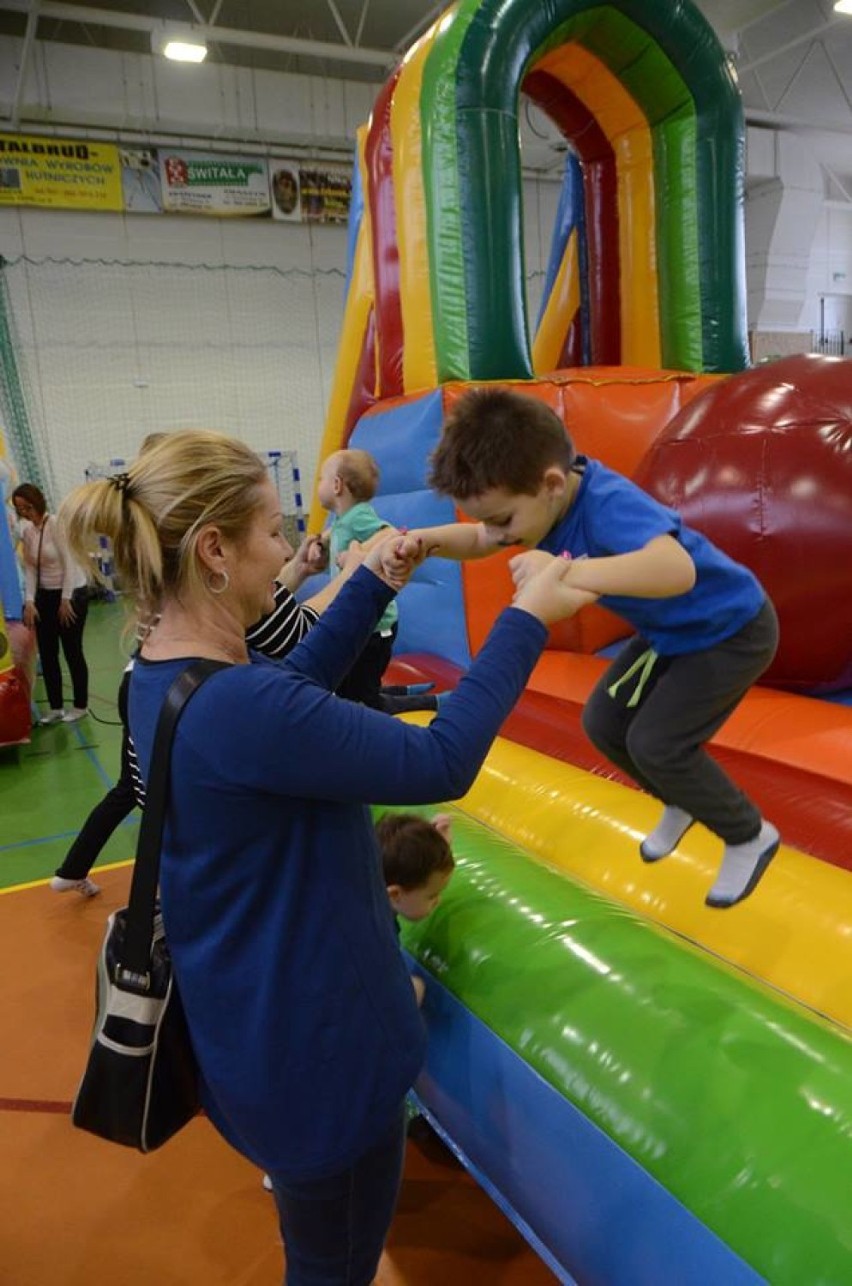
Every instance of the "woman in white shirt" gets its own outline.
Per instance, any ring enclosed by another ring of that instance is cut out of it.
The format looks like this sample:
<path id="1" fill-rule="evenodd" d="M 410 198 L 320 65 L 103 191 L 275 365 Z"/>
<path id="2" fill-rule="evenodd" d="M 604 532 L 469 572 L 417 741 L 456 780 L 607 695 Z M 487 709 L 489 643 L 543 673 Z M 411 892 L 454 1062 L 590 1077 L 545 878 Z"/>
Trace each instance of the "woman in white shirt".
<path id="1" fill-rule="evenodd" d="M 35 629 L 42 671 L 50 709 L 41 719 L 41 723 L 73 722 L 86 715 L 88 700 L 88 669 L 82 649 L 82 638 L 87 612 L 86 576 L 68 550 L 56 517 L 48 513 L 44 495 L 36 485 L 24 483 L 14 489 L 11 499 L 17 514 L 23 520 L 22 539 L 25 575 L 26 599 L 23 614 L 24 625 Z M 74 707 L 66 714 L 63 707 L 62 678 L 59 660 L 60 641 L 72 682 Z"/>

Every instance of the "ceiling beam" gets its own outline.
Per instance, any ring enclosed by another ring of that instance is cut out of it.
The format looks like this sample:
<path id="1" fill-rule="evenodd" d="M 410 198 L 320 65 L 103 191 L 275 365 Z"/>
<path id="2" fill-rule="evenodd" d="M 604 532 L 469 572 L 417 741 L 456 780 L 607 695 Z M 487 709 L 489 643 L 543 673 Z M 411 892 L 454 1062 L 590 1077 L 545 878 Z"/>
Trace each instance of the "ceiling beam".
<path id="1" fill-rule="evenodd" d="M 771 61 L 826 33 L 829 29 L 841 23 L 850 21 L 847 16 L 840 15 L 829 19 L 781 45 L 774 47 L 755 59 L 741 63 L 735 62 L 737 74 L 742 76 Z"/>
<path id="2" fill-rule="evenodd" d="M 354 41 L 355 45 L 360 45 L 362 35 L 369 7 L 370 0 L 363 0 L 363 3 L 358 23 Z"/>
<path id="3" fill-rule="evenodd" d="M 433 21 L 446 7 L 446 2 L 435 5 L 408 30 L 396 43 L 395 47 L 399 53 L 405 53 L 414 39 L 418 37 L 430 27 Z"/>
<path id="4" fill-rule="evenodd" d="M 776 112 L 745 108 L 745 123 L 755 125 L 802 132 L 817 132 L 827 134 L 852 134 L 852 120 L 845 122 L 829 122 L 786 115 Z"/>
<path id="5" fill-rule="evenodd" d="M 17 130 L 19 126 L 21 109 L 32 49 L 35 41 L 39 11 L 39 0 L 31 0 L 20 59 L 17 81 L 10 120 L 12 129 Z"/>
<path id="6" fill-rule="evenodd" d="M 351 47 L 353 42 L 337 6 L 334 0 L 325 0 L 343 40 L 346 45 Z"/>
<path id="7" fill-rule="evenodd" d="M 201 24 L 204 22 L 204 18 L 195 0 L 185 0 L 188 8 L 189 8 L 195 22 Z"/>
<path id="8" fill-rule="evenodd" d="M 216 42 L 224 46 L 243 47 L 377 67 L 386 70 L 398 61 L 398 54 L 391 51 L 256 32 L 203 24 L 186 25 L 185 30 L 198 40 Z M 181 29 L 181 24 L 168 22 L 142 13 L 127 13 L 47 0 L 43 0 L 37 16 L 68 22 L 102 26 L 151 34 L 164 28 Z M 0 11 L 28 12 L 27 0 L 0 0 Z"/>

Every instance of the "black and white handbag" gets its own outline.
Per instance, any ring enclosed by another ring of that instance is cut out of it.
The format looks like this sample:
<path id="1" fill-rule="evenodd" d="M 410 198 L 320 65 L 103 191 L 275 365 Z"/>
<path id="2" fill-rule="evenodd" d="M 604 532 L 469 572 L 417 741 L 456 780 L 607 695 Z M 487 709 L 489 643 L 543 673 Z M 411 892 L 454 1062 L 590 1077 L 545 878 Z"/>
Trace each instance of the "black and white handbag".
<path id="1" fill-rule="evenodd" d="M 197 1068 L 175 979 L 157 898 L 161 846 L 168 795 L 172 741 L 181 710 L 205 680 L 225 663 L 204 660 L 192 663 L 171 685 L 157 723 L 150 778 L 139 836 L 129 904 L 110 915 L 97 966 L 95 1021 L 89 1058 L 72 1108 L 72 1124 L 108 1140 L 148 1152 L 160 1146 L 199 1111 Z"/>

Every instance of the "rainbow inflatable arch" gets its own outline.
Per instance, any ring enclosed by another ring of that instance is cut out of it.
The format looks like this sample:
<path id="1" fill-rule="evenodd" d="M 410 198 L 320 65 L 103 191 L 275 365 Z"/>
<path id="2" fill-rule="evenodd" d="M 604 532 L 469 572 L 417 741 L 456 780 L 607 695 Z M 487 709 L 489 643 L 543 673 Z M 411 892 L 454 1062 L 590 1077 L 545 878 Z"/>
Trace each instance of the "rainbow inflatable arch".
<path id="1" fill-rule="evenodd" d="M 712 32 L 691 4 L 664 0 L 622 0 L 604 5 L 577 0 L 532 4 L 527 0 L 469 0 L 452 7 L 409 52 L 378 97 L 369 128 L 362 131 L 349 295 L 332 424 L 354 423 L 370 396 L 395 397 L 453 380 L 525 379 L 564 364 L 633 365 L 691 371 L 738 371 L 746 365 L 742 200 L 744 131 L 739 95 Z M 523 277 L 518 101 L 521 89 L 559 124 L 578 159 L 568 172 L 542 314 L 534 344 L 529 343 Z"/>
<path id="2" fill-rule="evenodd" d="M 350 443 L 373 453 L 383 476 L 376 507 L 389 522 L 413 527 L 454 520 L 454 507 L 428 490 L 428 460 L 449 407 L 474 382 L 516 381 L 559 413 L 580 450 L 628 474 L 759 574 L 780 611 L 783 644 L 764 685 L 750 693 L 712 745 L 786 840 L 755 895 L 723 914 L 702 903 L 719 859 L 718 842 L 696 826 L 672 857 L 649 868 L 638 859 L 638 842 L 654 823 L 655 805 L 598 758 L 580 733 L 580 708 L 606 662 L 597 653 L 625 635 L 625 625 L 594 606 L 558 628 L 474 788 L 457 806 L 457 872 L 439 909 L 404 938 L 427 983 L 428 1062 L 417 1088 L 427 1115 L 563 1281 L 622 1286 L 852 1281 L 852 1150 L 852 707 L 821 697 L 852 686 L 852 378 L 848 362 L 807 357 L 747 370 L 743 234 L 744 135 L 740 98 L 723 50 L 690 0 L 459 0 L 411 49 L 378 96 L 370 123 L 360 131 L 352 204 L 345 318 L 321 456 Z M 430 558 L 401 596 L 398 670 L 452 684 L 512 591 L 502 558 L 464 566 Z M 522 94 L 553 119 L 569 147 L 540 315 L 533 332 L 526 315 L 518 122 Z M 314 502 L 311 529 L 324 521 Z"/>

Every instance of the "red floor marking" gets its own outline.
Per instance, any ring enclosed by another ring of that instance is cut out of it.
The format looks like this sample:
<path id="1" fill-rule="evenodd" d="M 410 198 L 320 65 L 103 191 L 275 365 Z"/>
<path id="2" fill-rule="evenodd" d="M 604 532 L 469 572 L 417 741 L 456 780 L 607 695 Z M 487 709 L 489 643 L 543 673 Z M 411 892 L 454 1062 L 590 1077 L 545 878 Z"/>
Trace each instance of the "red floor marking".
<path id="1" fill-rule="evenodd" d="M 0 1111 L 36 1112 L 60 1114 L 69 1114 L 72 1106 L 70 1101 L 35 1100 L 11 1098 L 0 1098 Z"/>

